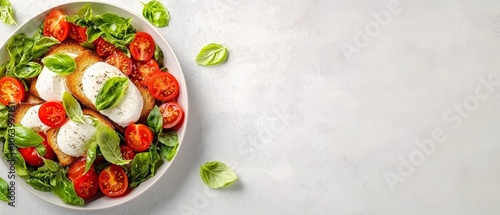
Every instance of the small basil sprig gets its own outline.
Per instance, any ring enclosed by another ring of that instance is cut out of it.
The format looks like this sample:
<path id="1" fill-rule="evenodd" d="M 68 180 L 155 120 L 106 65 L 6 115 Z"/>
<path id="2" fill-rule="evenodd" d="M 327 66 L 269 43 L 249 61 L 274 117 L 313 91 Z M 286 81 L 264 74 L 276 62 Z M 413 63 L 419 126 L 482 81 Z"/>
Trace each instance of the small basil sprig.
<path id="1" fill-rule="evenodd" d="M 0 178 L 0 200 L 6 202 L 10 202 L 9 197 L 9 187 L 6 181 L 2 178 Z"/>
<path id="2" fill-rule="evenodd" d="M 143 15 L 149 22 L 157 27 L 163 27 L 168 26 L 170 20 L 170 16 L 169 12 L 162 3 L 156 0 L 152 0 L 146 4 L 143 3 L 144 6 L 142 12 Z"/>
<path id="3" fill-rule="evenodd" d="M 66 112 L 69 118 L 73 121 L 79 123 L 86 124 L 86 122 L 84 118 L 83 112 L 80 105 L 76 99 L 70 94 L 70 93 L 66 92 L 63 95 L 63 105 Z"/>
<path id="4" fill-rule="evenodd" d="M 60 44 L 60 41 L 56 39 L 53 37 L 48 37 L 44 36 L 35 40 L 32 50 L 32 54 L 35 59 L 40 57 L 46 54 L 49 48 L 53 46 L 53 45 Z"/>
<path id="5" fill-rule="evenodd" d="M 130 160 L 123 160 L 121 152 L 119 147 L 120 139 L 114 130 L 101 123 L 97 125 L 96 137 L 97 143 L 104 157 L 108 162 L 119 165 L 124 165 L 130 163 Z"/>
<path id="6" fill-rule="evenodd" d="M 0 20 L 7 24 L 15 24 L 17 27 L 17 24 L 15 20 L 13 11 L 11 3 L 7 0 L 0 0 Z"/>
<path id="7" fill-rule="evenodd" d="M 54 54 L 44 57 L 42 60 L 43 64 L 49 69 L 53 72 L 59 75 L 67 75 L 72 73 L 76 68 L 76 63 L 74 59 L 70 56 L 66 54 L 56 53 L 58 54 Z"/>
<path id="8" fill-rule="evenodd" d="M 238 177 L 235 173 L 230 167 L 223 163 L 218 161 L 211 161 L 213 162 L 208 162 L 200 166 L 200 175 L 202 180 L 205 184 L 211 188 L 215 189 L 228 186 L 234 182 L 235 182 Z"/>
<path id="9" fill-rule="evenodd" d="M 196 63 L 200 65 L 207 66 L 212 66 L 220 64 L 226 61 L 228 57 L 228 51 L 227 47 L 225 47 L 219 44 L 212 43 L 202 48 L 196 59 Z"/>
<path id="10" fill-rule="evenodd" d="M 97 110 L 103 110 L 108 109 L 112 107 L 118 103 L 125 93 L 128 87 L 129 81 L 128 77 L 114 77 L 107 79 L 104 85 L 99 91 L 96 98 L 96 106 Z"/>

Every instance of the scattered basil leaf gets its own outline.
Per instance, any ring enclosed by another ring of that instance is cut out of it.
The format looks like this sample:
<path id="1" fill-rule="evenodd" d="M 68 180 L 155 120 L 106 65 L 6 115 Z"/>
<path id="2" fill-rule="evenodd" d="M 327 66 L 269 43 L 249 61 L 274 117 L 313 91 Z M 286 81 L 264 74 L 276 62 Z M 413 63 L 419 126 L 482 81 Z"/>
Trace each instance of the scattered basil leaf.
<path id="1" fill-rule="evenodd" d="M 65 172 L 61 170 L 57 171 L 55 179 L 56 185 L 52 187 L 52 192 L 62 199 L 65 203 L 76 205 L 82 205 L 85 203 L 83 199 L 78 196 L 75 191 L 73 183 L 67 178 Z"/>
<path id="2" fill-rule="evenodd" d="M 39 144 L 35 146 L 35 148 L 39 155 L 43 157 L 43 155 L 44 157 L 46 153 L 46 149 L 44 145 L 44 144 Z"/>
<path id="3" fill-rule="evenodd" d="M 4 105 L 0 103 L 0 129 L 4 129 L 8 127 L 9 113 L 9 109 Z"/>
<path id="4" fill-rule="evenodd" d="M 13 73 L 15 76 L 15 77 L 23 79 L 26 78 L 32 78 L 37 76 L 41 73 L 42 67 L 39 63 L 33 62 L 29 62 L 25 64 L 20 64 L 15 67 Z"/>
<path id="5" fill-rule="evenodd" d="M 158 152 L 158 149 L 156 145 L 152 144 L 149 149 L 149 152 L 151 156 L 151 163 L 150 167 L 151 177 L 153 177 L 156 173 L 157 168 L 159 168 L 159 165 L 158 165 L 161 161 L 160 156 Z"/>
<path id="6" fill-rule="evenodd" d="M 85 5 L 75 14 L 70 16 L 67 16 L 65 21 L 70 22 L 83 27 L 88 27 L 92 25 L 93 13 L 91 6 L 90 8 L 90 3 L 89 3 Z"/>
<path id="7" fill-rule="evenodd" d="M 15 20 L 13 11 L 11 3 L 7 0 L 0 0 L 0 20 L 7 24 L 15 24 L 17 27 L 17 24 Z"/>
<path id="8" fill-rule="evenodd" d="M 16 174 L 21 177 L 25 177 L 29 175 L 29 172 L 24 159 L 16 147 L 10 147 L 12 155 L 14 155 L 15 165 L 14 164 L 15 168 Z"/>
<path id="9" fill-rule="evenodd" d="M 86 32 L 87 36 L 87 42 L 91 43 L 98 39 L 103 33 L 103 32 L 96 27 L 95 26 L 91 26 L 89 27 L 88 27 Z"/>
<path id="10" fill-rule="evenodd" d="M 9 197 L 9 187 L 7 182 L 2 178 L 0 178 L 0 200 L 6 202 L 10 202 Z"/>
<path id="11" fill-rule="evenodd" d="M 10 63 L 10 61 L 6 61 L 0 65 L 0 77 L 2 77 L 6 75 L 7 74 L 8 66 Z"/>
<path id="12" fill-rule="evenodd" d="M 74 59 L 70 56 L 66 54 L 58 53 L 57 54 L 53 54 L 45 57 L 42 59 L 43 64 L 49 69 L 53 72 L 59 75 L 67 75 L 72 73 L 76 68 L 76 63 Z"/>
<path id="13" fill-rule="evenodd" d="M 87 150 L 87 155 L 85 169 L 84 173 L 85 173 L 89 170 L 96 158 L 97 154 L 97 141 L 94 137 L 93 139 L 91 139 L 90 145 L 88 151 Z"/>
<path id="14" fill-rule="evenodd" d="M 66 112 L 69 118 L 73 121 L 79 123 L 86 124 L 86 122 L 84 118 L 83 112 L 80 105 L 76 99 L 70 94 L 70 93 L 66 92 L 63 95 L 63 105 Z"/>
<path id="15" fill-rule="evenodd" d="M 228 49 L 225 47 L 219 44 L 212 43 L 202 48 L 196 59 L 196 63 L 200 65 L 207 66 L 212 66 L 217 65 L 223 63 L 227 60 L 228 56 Z"/>
<path id="16" fill-rule="evenodd" d="M 34 43 L 33 39 L 32 39 L 28 37 L 23 34 L 17 34 L 13 36 L 12 36 L 9 40 L 6 47 L 10 57 L 10 69 L 14 68 L 15 65 L 23 63 L 27 63 L 33 59 L 32 54 L 32 50 Z"/>
<path id="17" fill-rule="evenodd" d="M 104 157 L 108 162 L 119 165 L 124 165 L 130 163 L 130 160 L 123 160 L 121 152 L 119 147 L 120 139 L 114 130 L 101 123 L 97 126 L 96 139 L 97 137 L 97 143 Z"/>
<path id="18" fill-rule="evenodd" d="M 126 77 L 113 77 L 106 80 L 104 85 L 99 91 L 96 98 L 96 106 L 97 110 L 103 110 L 108 109 L 112 107 L 117 104 L 123 96 L 127 90 L 129 82 L 129 79 Z"/>
<path id="19" fill-rule="evenodd" d="M 169 161 L 171 161 L 177 153 L 178 145 L 176 145 L 173 147 L 162 145 L 160 145 L 161 157 L 166 160 Z"/>
<path id="20" fill-rule="evenodd" d="M 44 141 L 44 138 L 39 135 L 32 130 L 21 125 L 15 125 L 11 128 L 7 129 L 5 135 L 6 139 L 10 138 L 9 137 L 13 139 L 13 143 L 18 147 L 24 148 L 29 147 L 34 147 L 40 144 Z"/>
<path id="21" fill-rule="evenodd" d="M 159 134 L 162 130 L 163 122 L 163 118 L 160 111 L 158 106 L 156 104 L 153 109 L 150 112 L 147 118 L 147 125 L 157 134 Z"/>
<path id="22" fill-rule="evenodd" d="M 157 27 L 163 27 L 168 26 L 170 20 L 170 16 L 169 12 L 162 3 L 156 0 L 152 0 L 146 4 L 143 3 L 144 7 L 143 6 L 142 14 L 149 22 Z"/>
<path id="23" fill-rule="evenodd" d="M 51 191 L 52 187 L 56 186 L 57 183 L 55 179 L 56 177 L 57 172 L 59 169 L 59 165 L 55 162 L 51 160 L 47 159 L 44 159 L 44 165 L 40 167 L 36 170 L 30 173 L 28 178 L 26 179 L 26 183 L 30 184 L 34 189 L 42 191 Z"/>
<path id="24" fill-rule="evenodd" d="M 163 52 L 160 47 L 156 44 L 155 45 L 155 49 L 154 54 L 153 56 L 157 63 L 158 63 L 159 67 L 162 67 L 163 66 L 164 56 Z"/>
<path id="25" fill-rule="evenodd" d="M 176 154 L 179 145 L 177 133 L 175 131 L 171 130 L 166 132 L 158 134 L 158 141 L 163 144 L 161 146 L 160 144 L 161 157 L 167 160 L 167 161 L 171 161 Z"/>
<path id="26" fill-rule="evenodd" d="M 32 55 L 34 59 L 41 57 L 46 54 L 50 47 L 54 46 L 52 45 L 60 44 L 59 40 L 58 40 L 53 37 L 48 37 L 44 36 L 40 38 L 35 40 L 34 45 L 32 49 Z"/>
<path id="27" fill-rule="evenodd" d="M 137 187 L 141 182 L 145 181 L 151 177 L 150 170 L 152 157 L 150 152 L 140 152 L 142 153 L 137 153 L 133 159 L 131 165 L 131 181 L 130 185 L 132 188 Z"/>
<path id="28" fill-rule="evenodd" d="M 211 161 L 213 162 L 208 162 L 200 166 L 200 174 L 201 178 L 205 184 L 211 188 L 215 189 L 228 186 L 237 180 L 237 176 L 235 173 L 230 167 L 223 163 L 218 161 Z"/>
<path id="29" fill-rule="evenodd" d="M 38 28 L 38 29 L 35 33 L 33 37 L 34 40 L 37 40 L 43 37 L 43 31 L 44 21 L 42 21 Z"/>

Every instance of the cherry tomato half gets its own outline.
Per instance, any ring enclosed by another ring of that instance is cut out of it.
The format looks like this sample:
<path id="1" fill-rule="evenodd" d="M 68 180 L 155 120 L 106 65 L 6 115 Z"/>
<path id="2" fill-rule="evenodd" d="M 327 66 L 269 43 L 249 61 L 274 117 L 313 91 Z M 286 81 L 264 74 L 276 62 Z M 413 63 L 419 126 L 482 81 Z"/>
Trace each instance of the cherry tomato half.
<path id="1" fill-rule="evenodd" d="M 44 161 L 43 160 L 37 152 L 35 147 L 29 147 L 27 148 L 18 148 L 18 150 L 28 164 L 35 167 L 43 166 L 44 165 Z M 52 149 L 48 144 L 46 140 L 46 135 L 41 132 L 37 133 L 45 139 L 42 144 L 43 144 L 46 150 L 46 152 L 44 156 L 42 156 L 46 159 L 54 160 L 55 158 L 55 154 Z"/>
<path id="2" fill-rule="evenodd" d="M 183 111 L 181 107 L 179 106 L 177 102 L 170 101 L 170 102 L 163 103 L 163 104 L 159 106 L 159 108 L 163 118 L 163 128 L 171 128 L 178 124 L 183 118 Z"/>
<path id="3" fill-rule="evenodd" d="M 68 22 L 66 22 L 66 16 L 62 11 L 55 9 L 54 8 L 47 16 L 44 21 L 43 34 L 45 36 L 51 36 L 55 38 L 61 42 L 65 40 L 67 38 L 68 34 Z"/>
<path id="4" fill-rule="evenodd" d="M 72 23 L 68 23 L 69 29 L 68 37 L 72 39 L 78 43 L 82 43 L 87 41 L 87 37 L 86 30 L 88 30 L 84 27 L 82 27 Z"/>
<path id="5" fill-rule="evenodd" d="M 89 172 L 95 172 L 94 165 L 92 164 L 89 170 L 84 175 L 86 163 L 86 159 L 84 158 L 80 158 L 82 159 L 79 159 L 70 166 L 68 172 L 68 177 L 71 181 L 75 181 L 75 179 L 88 174 L 92 174 Z"/>
<path id="6" fill-rule="evenodd" d="M 125 141 L 128 146 L 133 150 L 137 152 L 139 152 L 146 151 L 150 146 L 153 140 L 153 134 L 151 130 L 146 125 L 142 124 L 130 124 L 126 129 L 124 135 Z"/>
<path id="7" fill-rule="evenodd" d="M 122 167 L 112 164 L 101 171 L 99 178 L 99 186 L 104 195 L 111 197 L 121 196 L 128 188 L 128 179 L 126 174 Z"/>
<path id="8" fill-rule="evenodd" d="M 123 159 L 128 160 L 132 160 L 135 156 L 135 154 L 131 147 L 130 147 L 126 145 L 120 145 L 120 149 L 122 156 Z"/>
<path id="9" fill-rule="evenodd" d="M 92 197 L 96 194 L 98 189 L 99 189 L 99 179 L 97 174 L 95 171 L 91 171 L 89 170 L 86 174 L 81 176 L 77 178 L 73 181 L 75 191 L 78 196 L 82 198 L 87 199 Z"/>
<path id="10" fill-rule="evenodd" d="M 116 47 L 110 43 L 106 41 L 101 37 L 99 37 L 94 43 L 96 46 L 96 51 L 98 55 L 99 56 L 103 58 L 104 58 L 112 54 L 116 49 Z"/>
<path id="11" fill-rule="evenodd" d="M 150 93 L 155 99 L 163 101 L 168 101 L 174 99 L 179 93 L 179 86 L 178 82 L 175 77 L 171 74 L 170 73 L 157 71 L 153 75 L 150 80 L 148 85 L 148 89 Z"/>
<path id="12" fill-rule="evenodd" d="M 129 48 L 131 52 L 132 57 L 137 60 L 140 61 L 146 61 L 151 59 L 154 53 L 155 49 L 155 44 L 153 39 L 148 33 L 144 32 L 137 32 L 132 42 L 130 43 Z"/>
<path id="13" fill-rule="evenodd" d="M 38 113 L 39 119 L 40 117 L 41 122 L 48 126 L 53 127 L 57 127 L 62 125 L 66 120 L 66 113 L 64 107 L 62 103 L 58 101 L 51 101 L 45 103 L 40 106 Z"/>
<path id="14" fill-rule="evenodd" d="M 17 104 L 23 101 L 25 96 L 25 89 L 23 84 L 17 79 L 12 77 L 6 76 L 0 79 L 0 102 L 5 105 L 10 105 Z"/>
<path id="15" fill-rule="evenodd" d="M 127 76 L 131 73 L 132 73 L 133 65 L 132 60 L 120 51 L 116 51 L 108 57 L 105 61 L 105 62 L 118 68 L 121 72 Z"/>
<path id="16" fill-rule="evenodd" d="M 159 67 L 157 63 L 154 59 L 150 59 L 150 60 L 145 62 L 137 61 L 134 64 L 134 68 L 132 72 L 129 77 L 132 80 L 139 83 L 144 87 L 148 87 L 148 84 L 151 78 L 154 73 L 155 72 L 159 70 Z"/>

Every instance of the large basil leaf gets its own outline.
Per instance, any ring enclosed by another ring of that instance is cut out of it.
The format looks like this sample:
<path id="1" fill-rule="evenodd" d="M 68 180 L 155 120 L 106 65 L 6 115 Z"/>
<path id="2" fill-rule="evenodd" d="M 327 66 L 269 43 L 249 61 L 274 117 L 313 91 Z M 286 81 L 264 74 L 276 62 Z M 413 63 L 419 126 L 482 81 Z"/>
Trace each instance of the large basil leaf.
<path id="1" fill-rule="evenodd" d="M 200 175 L 204 183 L 211 188 L 215 189 L 228 186 L 234 182 L 235 182 L 238 177 L 230 167 L 223 163 L 218 161 L 211 161 L 213 162 L 208 162 L 200 166 Z"/>
<path id="2" fill-rule="evenodd" d="M 11 3 L 7 0 L 0 0 L 0 21 L 2 21 L 7 24 L 13 24 L 17 25 L 16 21 L 15 20 L 13 11 Z"/>
<path id="3" fill-rule="evenodd" d="M 170 16 L 169 12 L 162 3 L 156 0 L 152 0 L 146 4 L 143 3 L 144 6 L 142 11 L 142 15 L 152 24 L 158 27 L 163 27 L 168 26 L 170 20 Z"/>
<path id="4" fill-rule="evenodd" d="M 160 111 L 158 106 L 155 105 L 153 109 L 150 112 L 147 118 L 147 125 L 157 134 L 159 134 L 162 130 L 163 122 L 163 118 Z"/>
<path id="5" fill-rule="evenodd" d="M 62 199 L 65 203 L 69 204 L 78 205 L 82 205 L 84 204 L 84 200 L 77 195 L 75 191 L 73 183 L 67 178 L 65 172 L 61 169 L 57 171 L 55 179 L 56 185 L 52 188 L 52 192 Z"/>
<path id="6" fill-rule="evenodd" d="M 23 34 L 17 34 L 13 36 L 12 36 L 8 42 L 6 47 L 9 54 L 11 63 L 10 68 L 14 68 L 15 65 L 23 63 L 26 63 L 33 59 L 32 54 L 32 50 L 34 43 L 33 39 L 32 39 L 28 37 Z"/>
<path id="7" fill-rule="evenodd" d="M 178 144 L 172 147 L 170 146 L 160 145 L 160 149 L 161 157 L 166 160 L 169 161 L 171 161 L 173 159 L 177 152 L 178 148 Z"/>
<path id="8" fill-rule="evenodd" d="M 41 60 L 47 68 L 48 68 L 53 72 L 59 75 L 67 75 L 72 73 L 76 68 L 76 63 L 74 59 L 70 56 L 66 54 L 58 53 L 57 54 L 53 54 L 45 57 Z"/>
<path id="9" fill-rule="evenodd" d="M 207 66 L 212 66 L 220 64 L 226 61 L 228 56 L 228 49 L 225 47 L 219 44 L 212 43 L 202 48 L 196 59 L 196 63 L 200 65 Z"/>
<path id="10" fill-rule="evenodd" d="M 13 127 L 6 130 L 5 137 L 7 139 L 12 138 L 15 145 L 22 148 L 30 147 L 34 147 L 41 144 L 44 140 L 45 139 L 32 130 L 21 125 L 14 125 Z"/>
<path id="11" fill-rule="evenodd" d="M 0 178 L 0 200 L 6 202 L 10 202 L 9 197 L 9 187 L 7 182 L 2 178 Z"/>
<path id="12" fill-rule="evenodd" d="M 34 45 L 32 49 L 32 55 L 35 59 L 40 57 L 46 54 L 50 47 L 54 46 L 52 45 L 60 44 L 59 40 L 58 40 L 53 37 L 47 37 L 43 36 L 38 39 L 35 40 Z"/>
<path id="13" fill-rule="evenodd" d="M 83 112 L 80 105 L 76 99 L 70 94 L 70 93 L 66 92 L 63 95 L 63 105 L 66 112 L 68 116 L 72 121 L 84 124 L 86 124 L 86 122 L 84 118 Z"/>
<path id="14" fill-rule="evenodd" d="M 87 155 L 85 169 L 84 173 L 85 173 L 89 170 L 96 158 L 97 154 L 97 140 L 93 138 L 94 139 L 91 139 L 90 145 L 88 151 L 87 150 Z"/>
<path id="15" fill-rule="evenodd" d="M 151 170 L 152 160 L 151 153 L 149 152 L 142 152 L 137 154 L 136 154 L 133 160 L 132 159 L 131 170 L 131 181 L 130 185 L 132 188 L 137 187 L 141 182 L 145 181 L 151 177 L 150 170 Z"/>
<path id="16" fill-rule="evenodd" d="M 119 165 L 124 165 L 130 163 L 130 160 L 123 160 L 121 152 L 119 147 L 120 139 L 114 130 L 108 127 L 102 123 L 99 123 L 97 127 L 96 137 L 98 145 L 104 157 L 108 162 Z"/>
<path id="17" fill-rule="evenodd" d="M 12 147 L 11 150 L 11 152 L 14 157 L 15 163 L 15 170 L 17 175 L 21 177 L 25 177 L 29 175 L 29 171 L 26 165 L 26 163 L 24 159 L 16 147 Z"/>
<path id="18" fill-rule="evenodd" d="M 118 103 L 125 93 L 128 87 L 129 81 L 128 77 L 113 77 L 106 80 L 104 85 L 99 91 L 97 95 L 96 102 L 96 106 L 97 110 L 103 110 L 108 109 L 112 107 Z"/>
<path id="19" fill-rule="evenodd" d="M 15 66 L 13 73 L 16 77 L 21 78 L 32 78 L 37 76 L 41 73 L 42 67 L 39 63 L 33 62 L 27 62 L 29 63 L 21 64 Z"/>

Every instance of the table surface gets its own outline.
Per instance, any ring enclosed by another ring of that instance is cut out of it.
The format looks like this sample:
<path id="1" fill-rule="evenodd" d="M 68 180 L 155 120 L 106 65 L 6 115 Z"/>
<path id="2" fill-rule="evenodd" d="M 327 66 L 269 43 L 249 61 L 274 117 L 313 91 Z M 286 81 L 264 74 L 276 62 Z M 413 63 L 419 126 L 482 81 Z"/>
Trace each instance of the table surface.
<path id="1" fill-rule="evenodd" d="M 222 0 L 202 1 L 187 0 L 183 1 L 162 1 L 170 11 L 172 18 L 169 27 L 159 29 L 176 53 L 184 71 L 190 95 L 190 119 L 184 145 L 169 173 L 143 195 L 124 205 L 104 210 L 85 213 L 58 207 L 39 199 L 19 186 L 16 196 L 16 208 L 0 203 L 0 214 L 238 214 L 500 214 L 500 169 L 494 166 L 499 161 L 500 117 L 500 63 L 497 55 L 500 51 L 500 2 L 493 0 L 474 1 L 466 0 L 414 1 L 410 0 L 336 1 L 329 0 L 257 1 Z M 199 165 L 212 160 L 224 161 L 234 168 L 240 180 L 229 188 L 215 191 L 207 188 L 199 178 Z M 217 67 L 207 68 L 196 65 L 194 60 L 201 47 L 211 42 L 221 43 L 229 47 L 230 55 L 227 63 Z M 34 1 L 11 0 L 18 23 L 23 23 L 36 13 L 70 0 Z M 142 9 L 140 1 L 119 0 L 114 2 L 140 14 Z M 0 23 L 0 44 L 4 44 L 15 27 Z M 7 177 L 2 165 L 0 177 Z"/>

